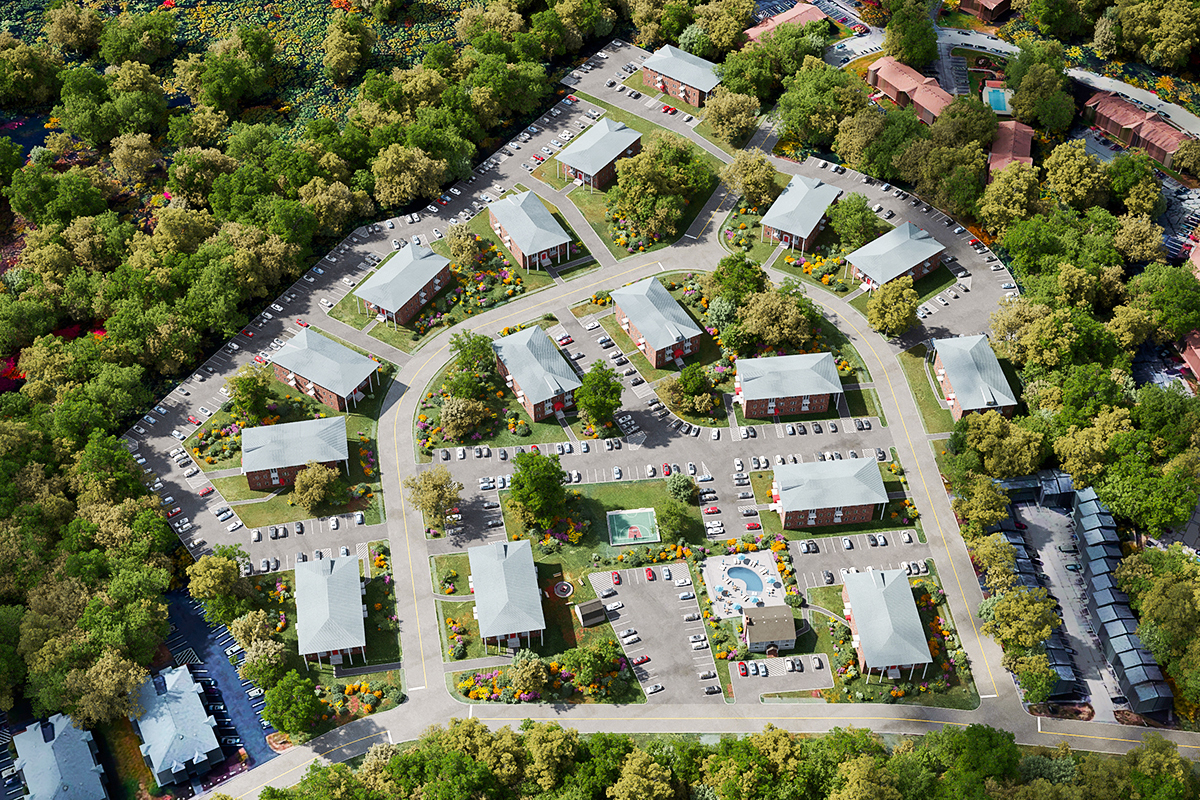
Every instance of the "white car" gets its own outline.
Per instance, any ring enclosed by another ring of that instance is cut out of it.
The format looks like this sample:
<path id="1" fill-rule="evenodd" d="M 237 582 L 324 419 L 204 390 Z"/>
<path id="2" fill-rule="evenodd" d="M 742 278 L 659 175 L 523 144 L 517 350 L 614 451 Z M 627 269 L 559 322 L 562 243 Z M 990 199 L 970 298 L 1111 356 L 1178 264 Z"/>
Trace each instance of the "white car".
<path id="1" fill-rule="evenodd" d="M 656 468 L 651 464 L 647 464 L 647 477 L 656 477 Z"/>
<path id="2" fill-rule="evenodd" d="M 615 601 L 615 602 L 605 605 L 606 612 L 615 612 L 623 608 L 623 603 L 619 601 Z"/>

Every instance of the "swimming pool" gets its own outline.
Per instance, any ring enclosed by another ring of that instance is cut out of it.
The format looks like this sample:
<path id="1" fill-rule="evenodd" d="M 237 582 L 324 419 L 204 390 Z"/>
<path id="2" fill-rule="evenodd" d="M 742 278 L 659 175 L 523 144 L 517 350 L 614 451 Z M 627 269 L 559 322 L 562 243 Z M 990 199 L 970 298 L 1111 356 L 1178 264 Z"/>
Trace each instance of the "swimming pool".
<path id="1" fill-rule="evenodd" d="M 741 566 L 733 566 L 728 568 L 727 573 L 729 577 L 740 581 L 745 584 L 747 592 L 754 593 L 762 593 L 764 585 L 759 575 L 749 568 Z"/>

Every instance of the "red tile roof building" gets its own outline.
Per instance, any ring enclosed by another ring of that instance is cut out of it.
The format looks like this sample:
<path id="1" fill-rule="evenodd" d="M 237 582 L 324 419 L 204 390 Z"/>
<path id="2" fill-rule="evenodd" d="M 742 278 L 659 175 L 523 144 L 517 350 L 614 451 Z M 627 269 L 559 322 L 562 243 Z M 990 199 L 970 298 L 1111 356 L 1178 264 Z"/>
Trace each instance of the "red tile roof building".
<path id="1" fill-rule="evenodd" d="M 1175 128 L 1157 113 L 1144 110 L 1112 92 L 1098 92 L 1085 103 L 1084 117 L 1128 147 L 1138 147 L 1144 149 L 1149 156 L 1166 167 L 1170 167 L 1173 156 L 1183 142 L 1191 137 L 1186 133 Z"/>
<path id="2" fill-rule="evenodd" d="M 765 36 L 784 24 L 795 24 L 799 26 L 828 19 L 826 15 L 817 7 L 807 3 L 798 3 L 796 6 L 780 14 L 768 17 L 758 24 L 746 30 L 745 33 L 751 41 L 759 41 Z"/>
<path id="3" fill-rule="evenodd" d="M 961 0 L 959 10 L 973 15 L 985 23 L 993 23 L 1011 10 L 1011 0 Z"/>
<path id="4" fill-rule="evenodd" d="M 924 76 L 914 69 L 889 56 L 884 56 L 870 65 L 867 71 L 867 82 L 884 93 L 901 107 L 913 106 L 918 118 L 930 125 L 952 100 L 953 96 L 943 90 L 934 78 Z"/>
<path id="5" fill-rule="evenodd" d="M 997 133 L 991 147 L 989 158 L 989 182 L 1003 169 L 1013 163 L 1019 162 L 1032 165 L 1031 148 L 1034 132 L 1030 126 L 1014 120 L 1006 120 L 999 123 Z"/>

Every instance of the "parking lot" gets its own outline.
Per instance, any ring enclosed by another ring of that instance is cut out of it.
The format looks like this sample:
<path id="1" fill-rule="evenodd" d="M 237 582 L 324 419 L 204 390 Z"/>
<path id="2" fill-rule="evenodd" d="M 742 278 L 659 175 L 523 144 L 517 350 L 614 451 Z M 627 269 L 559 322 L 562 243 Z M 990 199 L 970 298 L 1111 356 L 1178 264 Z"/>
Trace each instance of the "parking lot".
<path id="1" fill-rule="evenodd" d="M 739 662 L 731 662 L 730 673 L 735 698 L 740 702 L 755 702 L 762 694 L 791 691 L 815 691 L 832 687 L 833 683 L 829 665 L 824 654 L 802 654 L 798 655 L 756 659 L 752 662 L 745 662 L 748 666 L 752 663 L 759 673 L 741 676 Z M 790 660 L 798 671 L 787 671 L 787 664 Z M 767 669 L 766 674 L 762 674 L 764 665 Z"/>
<path id="2" fill-rule="evenodd" d="M 636 632 L 637 641 L 622 642 L 624 650 L 631 664 L 643 656 L 649 660 L 633 667 L 644 690 L 661 683 L 662 691 L 648 695 L 648 703 L 682 701 L 692 703 L 707 700 L 716 703 L 724 702 L 721 693 L 705 694 L 705 686 L 719 686 L 713 657 L 695 596 L 682 601 L 678 596 L 683 592 L 695 593 L 687 565 L 679 563 L 668 565 L 672 580 L 663 580 L 661 565 L 620 570 L 621 585 L 614 586 L 610 572 L 592 573 L 589 578 L 598 595 L 608 589 L 615 589 L 616 593 L 602 600 L 607 604 L 621 602 L 623 607 L 607 616 L 616 634 L 632 629 Z M 704 648 L 692 649 L 691 636 L 703 637 Z M 689 585 L 677 586 L 675 580 L 686 578 Z M 653 581 L 647 578 L 646 569 L 652 569 Z M 701 680 L 701 673 L 711 673 L 712 677 Z"/>
<path id="3" fill-rule="evenodd" d="M 789 552 L 793 557 L 799 585 L 805 590 L 811 587 L 843 584 L 842 570 L 854 568 L 861 572 L 870 569 L 903 569 L 916 563 L 919 574 L 927 574 L 931 550 L 928 544 L 920 542 L 914 529 L 900 529 L 872 533 L 878 541 L 880 536 L 886 537 L 886 543 L 871 547 L 867 533 L 851 533 L 811 537 L 819 552 L 802 553 L 800 540 L 789 542 Z M 843 539 L 850 539 L 851 549 L 845 549 Z M 908 531 L 912 543 L 905 542 L 903 534 Z M 833 579 L 827 580 L 826 571 Z"/>

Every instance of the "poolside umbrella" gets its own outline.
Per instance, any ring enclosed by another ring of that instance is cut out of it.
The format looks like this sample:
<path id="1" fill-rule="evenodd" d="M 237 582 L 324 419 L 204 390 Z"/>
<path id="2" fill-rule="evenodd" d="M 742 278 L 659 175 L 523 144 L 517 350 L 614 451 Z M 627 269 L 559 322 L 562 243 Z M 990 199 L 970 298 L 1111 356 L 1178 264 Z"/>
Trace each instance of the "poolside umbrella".
<path id="1" fill-rule="evenodd" d="M 737 611 L 741 611 L 742 607 L 740 603 L 734 603 L 733 608 Z"/>

